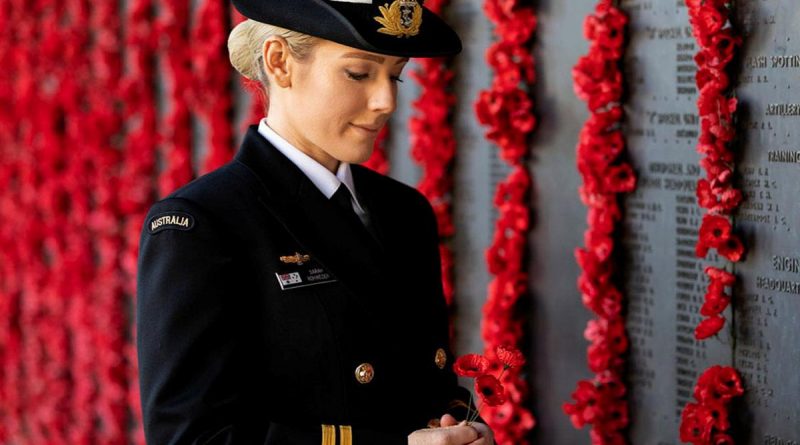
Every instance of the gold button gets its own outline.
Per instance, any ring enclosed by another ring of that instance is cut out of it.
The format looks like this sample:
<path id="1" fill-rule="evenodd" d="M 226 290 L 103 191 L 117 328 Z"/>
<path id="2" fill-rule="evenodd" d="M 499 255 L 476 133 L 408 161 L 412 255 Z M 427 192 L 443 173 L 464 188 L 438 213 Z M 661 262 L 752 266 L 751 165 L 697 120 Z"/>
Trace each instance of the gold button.
<path id="1" fill-rule="evenodd" d="M 441 348 L 440 348 L 436 350 L 435 359 L 435 363 L 439 369 L 444 369 L 445 366 L 447 362 L 447 356 L 445 351 Z"/>
<path id="2" fill-rule="evenodd" d="M 361 363 L 355 370 L 355 374 L 356 380 L 360 383 L 365 384 L 371 382 L 374 376 L 374 370 L 373 366 L 369 363 Z"/>

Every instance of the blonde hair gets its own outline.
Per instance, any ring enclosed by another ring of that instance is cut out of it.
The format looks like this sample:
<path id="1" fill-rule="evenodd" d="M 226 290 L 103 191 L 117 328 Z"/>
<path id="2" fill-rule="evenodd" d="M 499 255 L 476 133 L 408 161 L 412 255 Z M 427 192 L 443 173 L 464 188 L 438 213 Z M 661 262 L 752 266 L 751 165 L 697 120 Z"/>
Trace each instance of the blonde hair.
<path id="1" fill-rule="evenodd" d="M 229 34 L 228 43 L 229 57 L 232 64 L 237 71 L 246 78 L 257 81 L 267 90 L 269 85 L 267 76 L 264 67 L 262 50 L 265 42 L 269 37 L 276 36 L 283 38 L 286 42 L 293 57 L 300 60 L 306 59 L 317 42 L 317 38 L 306 34 L 263 23 L 250 19 L 246 19 L 235 27 Z"/>

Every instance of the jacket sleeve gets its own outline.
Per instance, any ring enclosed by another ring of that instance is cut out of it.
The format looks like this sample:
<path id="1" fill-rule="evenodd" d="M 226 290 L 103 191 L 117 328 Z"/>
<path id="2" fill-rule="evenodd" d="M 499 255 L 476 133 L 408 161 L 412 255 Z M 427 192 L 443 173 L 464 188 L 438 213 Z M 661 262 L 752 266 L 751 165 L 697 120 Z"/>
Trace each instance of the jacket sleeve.
<path id="1" fill-rule="evenodd" d="M 141 236 L 138 263 L 136 325 L 143 421 L 147 443 L 155 445 L 190 444 L 242 444 L 263 443 L 266 431 L 247 419 L 241 384 L 244 370 L 242 347 L 242 323 L 237 323 L 240 309 L 234 302 L 237 296 L 236 275 L 233 259 L 220 228 L 199 206 L 185 199 L 170 198 L 154 205 L 147 216 Z"/>
<path id="2" fill-rule="evenodd" d="M 445 411 L 440 414 L 448 413 L 460 421 L 466 419 L 469 406 L 472 414 L 476 409 L 475 404 L 471 402 L 471 394 L 469 390 L 459 385 L 457 377 L 452 368 L 455 358 L 449 347 L 450 333 L 450 322 L 449 311 L 446 305 L 442 283 L 441 258 L 439 247 L 439 237 L 438 224 L 433 210 L 427 200 L 423 197 L 425 209 L 425 226 L 427 235 L 426 240 L 427 256 L 429 260 L 429 267 L 433 272 L 433 285 L 436 290 L 437 299 L 436 304 L 436 329 L 440 331 L 444 330 L 441 336 L 448 339 L 446 350 L 448 359 L 444 372 L 443 385 L 446 392 L 445 397 L 446 401 Z M 477 417 L 476 422 L 485 423 L 484 419 Z"/>

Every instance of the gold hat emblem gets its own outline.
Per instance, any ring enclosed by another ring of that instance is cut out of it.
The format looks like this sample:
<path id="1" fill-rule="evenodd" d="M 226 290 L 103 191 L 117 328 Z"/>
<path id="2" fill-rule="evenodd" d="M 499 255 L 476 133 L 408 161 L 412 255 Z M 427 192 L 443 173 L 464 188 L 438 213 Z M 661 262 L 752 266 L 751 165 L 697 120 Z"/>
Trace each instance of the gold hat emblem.
<path id="1" fill-rule="evenodd" d="M 410 37 L 418 34 L 422 23 L 423 7 L 415 0 L 394 0 L 390 5 L 387 3 L 379 7 L 382 17 L 374 17 L 375 20 L 383 26 L 378 32 L 391 35 L 398 37 Z"/>
<path id="2" fill-rule="evenodd" d="M 301 265 L 310 261 L 310 256 L 301 254 L 296 252 L 294 255 L 286 256 L 280 256 L 280 261 L 287 264 L 294 264 Z"/>

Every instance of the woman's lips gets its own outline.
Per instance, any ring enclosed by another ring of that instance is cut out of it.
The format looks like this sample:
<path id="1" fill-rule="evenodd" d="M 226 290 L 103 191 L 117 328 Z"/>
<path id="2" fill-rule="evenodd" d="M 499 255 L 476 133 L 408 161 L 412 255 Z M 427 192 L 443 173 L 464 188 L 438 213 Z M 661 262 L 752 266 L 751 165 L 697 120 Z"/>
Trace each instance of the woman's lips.
<path id="1" fill-rule="evenodd" d="M 376 127 L 364 126 L 351 123 L 350 125 L 357 129 L 369 134 L 374 134 L 378 132 L 380 128 L 381 127 Z"/>

